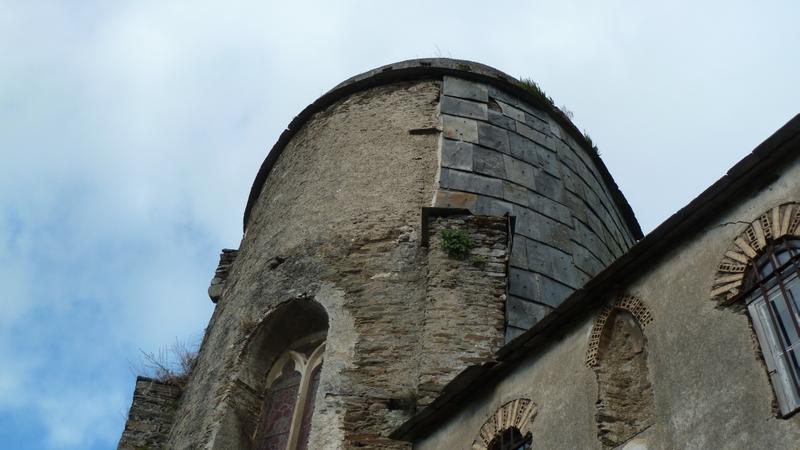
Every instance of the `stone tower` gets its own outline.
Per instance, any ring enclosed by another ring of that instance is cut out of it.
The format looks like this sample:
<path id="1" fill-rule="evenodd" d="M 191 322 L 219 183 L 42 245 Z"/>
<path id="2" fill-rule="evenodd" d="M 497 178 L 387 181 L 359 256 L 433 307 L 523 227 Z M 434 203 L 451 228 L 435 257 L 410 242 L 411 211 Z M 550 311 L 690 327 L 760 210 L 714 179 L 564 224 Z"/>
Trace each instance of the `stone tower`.
<path id="1" fill-rule="evenodd" d="M 217 304 L 201 346 L 198 362 L 182 392 L 154 390 L 155 382 L 140 379 L 120 448 L 135 448 L 143 442 L 172 449 L 347 448 L 408 448 L 408 443 L 389 440 L 388 434 L 441 393 L 441 388 L 469 366 L 488 363 L 500 346 L 546 316 L 550 310 L 642 237 L 633 213 L 598 156 L 574 125 L 541 94 L 498 70 L 469 61 L 428 59 L 397 63 L 359 75 L 340 84 L 302 111 L 287 127 L 258 171 L 244 214 L 244 235 L 238 251 L 224 251 L 209 293 Z M 445 251 L 446 244 L 462 245 L 463 255 Z"/>

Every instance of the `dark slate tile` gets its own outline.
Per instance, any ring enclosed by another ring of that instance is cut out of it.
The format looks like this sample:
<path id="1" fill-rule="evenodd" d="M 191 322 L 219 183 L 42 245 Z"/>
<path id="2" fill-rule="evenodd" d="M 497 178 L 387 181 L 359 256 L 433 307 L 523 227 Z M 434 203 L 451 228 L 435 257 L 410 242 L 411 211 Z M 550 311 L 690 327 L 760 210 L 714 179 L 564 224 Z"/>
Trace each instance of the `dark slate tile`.
<path id="1" fill-rule="evenodd" d="M 533 274 L 526 270 L 520 269 L 513 267 L 509 267 L 509 295 L 531 299 L 535 298 L 536 292 L 533 282 Z"/>
<path id="2" fill-rule="evenodd" d="M 591 275 L 595 275 L 601 271 L 605 266 L 601 261 L 582 245 L 574 241 L 572 243 L 572 253 L 574 264 L 583 271 Z"/>
<path id="3" fill-rule="evenodd" d="M 513 205 L 507 202 L 498 199 L 485 196 L 482 195 L 477 198 L 475 209 L 475 213 L 478 214 L 496 216 L 513 215 L 514 211 Z"/>
<path id="4" fill-rule="evenodd" d="M 538 117 L 528 113 L 524 113 L 524 120 L 525 124 L 537 131 L 541 132 L 541 133 L 546 135 L 551 133 L 550 128 L 548 121 L 542 119 Z"/>
<path id="5" fill-rule="evenodd" d="M 516 128 L 516 122 L 512 119 L 506 116 L 501 113 L 495 111 L 489 110 L 488 113 L 488 119 L 489 123 L 508 130 L 513 132 Z"/>
<path id="6" fill-rule="evenodd" d="M 534 273 L 532 277 L 534 286 L 535 293 L 534 300 L 541 303 L 548 305 L 554 308 L 560 305 L 575 290 L 571 288 L 551 279 L 539 274 Z"/>
<path id="7" fill-rule="evenodd" d="M 534 189 L 537 193 L 561 203 L 565 203 L 565 189 L 563 181 L 542 170 L 537 170 L 534 175 Z"/>
<path id="8" fill-rule="evenodd" d="M 444 139 L 442 143 L 442 166 L 445 167 L 469 171 L 473 171 L 473 144 L 459 141 Z"/>
<path id="9" fill-rule="evenodd" d="M 488 90 L 486 85 L 458 78 L 447 76 L 443 77 L 443 93 L 448 96 L 450 96 L 479 101 L 484 103 L 488 101 Z"/>
<path id="10" fill-rule="evenodd" d="M 525 122 L 525 112 L 511 105 L 501 101 L 498 101 L 498 105 L 500 106 L 502 113 L 506 116 L 519 122 Z"/>
<path id="11" fill-rule="evenodd" d="M 449 139 L 464 141 L 475 143 L 478 143 L 478 132 L 477 123 L 475 120 L 447 115 L 442 114 L 443 136 Z"/>
<path id="12" fill-rule="evenodd" d="M 487 104 L 447 96 L 443 96 L 440 105 L 442 113 L 469 118 L 483 120 L 487 120 Z"/>
<path id="13" fill-rule="evenodd" d="M 506 173 L 506 179 L 513 182 L 524 186 L 533 189 L 535 184 L 535 180 L 534 177 L 535 171 L 533 166 L 522 161 L 520 161 L 507 155 L 504 155 L 504 162 Z"/>
<path id="14" fill-rule="evenodd" d="M 444 168 L 441 170 L 440 183 L 442 188 L 488 195 L 499 198 L 502 197 L 502 180 L 483 176 L 471 173 L 457 171 L 450 169 Z"/>
<path id="15" fill-rule="evenodd" d="M 523 268 L 527 267 L 528 263 L 527 254 L 527 243 L 528 239 L 520 235 L 514 235 L 510 258 L 510 264 L 519 268 Z"/>
<path id="16" fill-rule="evenodd" d="M 504 153 L 509 153 L 509 143 L 508 130 L 485 123 L 479 122 L 478 125 L 478 143 L 483 146 L 498 150 Z"/>
<path id="17" fill-rule="evenodd" d="M 473 152 L 473 167 L 475 172 L 498 178 L 506 178 L 506 175 L 503 158 L 502 154 L 486 148 L 475 146 Z"/>
<path id="18" fill-rule="evenodd" d="M 524 187 L 513 183 L 508 181 L 503 181 L 503 198 L 508 201 L 519 205 L 526 206 L 528 205 L 528 197 L 530 191 Z"/>
<path id="19" fill-rule="evenodd" d="M 528 191 L 528 207 L 533 210 L 558 221 L 568 226 L 572 226 L 572 213 L 568 207 L 544 196 L 532 191 Z"/>
<path id="20" fill-rule="evenodd" d="M 509 296 L 506 307 L 508 326 L 517 329 L 529 329 L 552 311 L 552 308 L 544 305 L 535 303 L 525 299 L 513 296 Z"/>
<path id="21" fill-rule="evenodd" d="M 517 133 L 527 138 L 540 145 L 547 147 L 548 143 L 547 136 L 543 133 L 536 130 L 523 123 L 517 123 Z M 552 142 L 548 145 L 554 145 Z"/>
<path id="22" fill-rule="evenodd" d="M 571 255 L 567 252 L 571 250 L 571 242 L 565 242 L 566 248 L 560 250 L 533 240 L 528 240 L 526 252 L 527 258 L 527 268 L 531 271 L 545 275 L 573 288 L 579 287 L 577 281 Z"/>

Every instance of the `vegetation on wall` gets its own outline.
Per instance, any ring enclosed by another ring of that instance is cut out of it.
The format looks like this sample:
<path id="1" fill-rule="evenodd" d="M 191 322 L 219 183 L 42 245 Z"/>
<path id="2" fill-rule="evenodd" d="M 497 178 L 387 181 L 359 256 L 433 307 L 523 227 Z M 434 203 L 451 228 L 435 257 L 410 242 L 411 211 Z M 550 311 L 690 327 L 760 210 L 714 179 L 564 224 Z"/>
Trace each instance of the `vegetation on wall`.
<path id="1" fill-rule="evenodd" d="M 475 245 L 468 233 L 461 229 L 452 228 L 442 230 L 441 235 L 441 241 L 442 249 L 451 257 L 458 259 L 464 259 L 474 247 Z"/>
<path id="2" fill-rule="evenodd" d="M 564 105 L 560 107 L 556 107 L 554 100 L 542 90 L 538 83 L 527 77 L 520 77 L 516 84 L 521 88 L 530 93 L 551 107 L 553 111 L 559 111 L 570 121 L 573 117 L 573 113 Z M 582 134 L 589 148 L 599 155 L 600 153 L 598 147 L 593 142 L 590 136 L 586 130 L 583 130 Z"/>
<path id="3" fill-rule="evenodd" d="M 184 342 L 176 340 L 171 346 L 159 349 L 157 352 L 145 352 L 140 349 L 142 356 L 143 373 L 156 381 L 181 387 L 185 386 L 191 373 L 196 365 L 198 356 L 197 350 L 190 349 Z"/>

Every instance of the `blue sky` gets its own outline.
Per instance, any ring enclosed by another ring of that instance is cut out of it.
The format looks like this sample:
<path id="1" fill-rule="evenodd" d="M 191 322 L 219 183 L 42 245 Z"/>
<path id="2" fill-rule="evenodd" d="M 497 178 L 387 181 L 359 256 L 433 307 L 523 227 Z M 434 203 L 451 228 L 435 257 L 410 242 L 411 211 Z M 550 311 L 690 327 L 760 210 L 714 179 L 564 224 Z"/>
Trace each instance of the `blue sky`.
<path id="1" fill-rule="evenodd" d="M 0 349 L 0 443 L 14 449 L 115 449 L 131 398 L 140 351 L 155 352 L 177 340 L 197 343 L 213 309 L 206 293 L 221 247 L 238 247 L 243 209 L 256 170 L 284 127 L 305 106 L 345 78 L 383 64 L 409 58 L 443 56 L 481 61 L 514 75 L 533 78 L 589 132 L 647 232 L 690 200 L 800 110 L 797 2 L 603 2 L 338 2 L 86 1 L 0 0 Z"/>

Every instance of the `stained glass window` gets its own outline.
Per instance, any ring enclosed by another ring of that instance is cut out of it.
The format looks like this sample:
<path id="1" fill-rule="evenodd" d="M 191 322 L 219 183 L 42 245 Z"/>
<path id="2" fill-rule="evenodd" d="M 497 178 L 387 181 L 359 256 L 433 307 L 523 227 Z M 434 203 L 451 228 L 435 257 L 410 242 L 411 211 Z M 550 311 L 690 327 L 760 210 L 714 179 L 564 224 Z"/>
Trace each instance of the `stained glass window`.
<path id="1" fill-rule="evenodd" d="M 316 395 L 320 381 L 324 343 L 318 344 L 309 348 L 307 342 L 293 347 L 300 351 L 290 350 L 282 355 L 267 377 L 267 389 L 264 396 L 264 404 L 259 429 L 256 433 L 256 450 L 307 450 Z"/>
<path id="2" fill-rule="evenodd" d="M 313 414 L 315 401 L 320 379 L 321 365 L 319 365 L 313 369 L 309 383 L 309 388 L 304 407 L 303 412 L 298 445 L 298 450 L 308 450 L 308 442 L 310 434 L 311 425 L 311 421 Z"/>
<path id="3" fill-rule="evenodd" d="M 291 427 L 302 377 L 301 373 L 295 370 L 294 363 L 291 359 L 285 363 L 280 375 L 268 389 L 265 398 L 265 402 L 263 426 L 261 437 L 257 450 L 286 450 L 289 442 Z"/>

